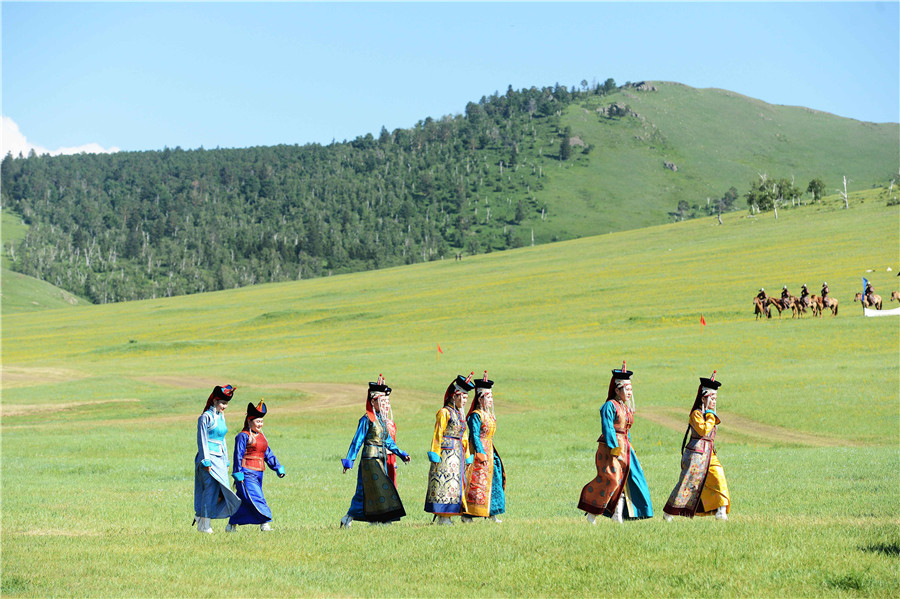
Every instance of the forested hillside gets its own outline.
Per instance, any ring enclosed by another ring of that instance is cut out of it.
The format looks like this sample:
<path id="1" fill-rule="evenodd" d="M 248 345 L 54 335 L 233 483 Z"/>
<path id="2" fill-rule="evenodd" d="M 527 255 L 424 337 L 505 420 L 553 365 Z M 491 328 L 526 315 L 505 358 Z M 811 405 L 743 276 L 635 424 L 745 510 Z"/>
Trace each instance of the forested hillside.
<path id="1" fill-rule="evenodd" d="M 724 142 L 721 127 L 683 129 L 683 122 L 715 122 L 709 103 L 728 93 L 715 90 L 704 100 L 690 95 L 691 87 L 641 84 L 618 87 L 609 79 L 605 84 L 508 90 L 468 104 L 461 114 L 421 121 L 413 127 L 341 143 L 205 150 L 170 149 L 102 155 L 5 157 L 2 163 L 2 203 L 30 226 L 23 240 L 5 247 L 13 268 L 99 303 L 208 291 L 265 282 L 305 278 L 479 253 L 665 222 L 680 202 L 698 207 L 704 196 L 728 194 L 730 208 L 743 207 L 729 188 L 744 190 L 757 170 L 793 160 L 779 176 L 838 176 L 817 171 L 818 165 L 845 164 L 857 184 L 869 185 L 886 179 L 896 168 L 896 125 L 873 125 L 827 115 L 812 123 L 789 129 L 791 137 L 767 148 L 765 134 L 738 111 L 722 109 L 734 122 Z M 853 145 L 822 143 L 822 122 L 835 123 L 824 137 L 847 138 L 847 127 L 862 131 Z M 783 136 L 782 121 L 793 119 L 786 108 L 764 105 Z M 758 101 L 740 97 L 736 105 L 759 112 Z M 858 147 L 868 148 L 880 158 L 872 159 Z"/>

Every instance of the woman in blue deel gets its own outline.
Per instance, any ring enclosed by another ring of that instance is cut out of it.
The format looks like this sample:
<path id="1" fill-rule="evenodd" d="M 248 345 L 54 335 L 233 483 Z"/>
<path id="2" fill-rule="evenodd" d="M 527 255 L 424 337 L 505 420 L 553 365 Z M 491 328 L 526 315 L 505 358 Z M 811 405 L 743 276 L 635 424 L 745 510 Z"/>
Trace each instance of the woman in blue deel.
<path id="1" fill-rule="evenodd" d="M 212 533 L 211 520 L 228 518 L 239 508 L 240 500 L 228 486 L 228 455 L 225 439 L 228 430 L 225 421 L 224 412 L 236 389 L 230 385 L 215 387 L 207 400 L 205 408 L 198 420 L 197 431 L 198 452 L 195 457 L 195 520 L 199 532 Z"/>

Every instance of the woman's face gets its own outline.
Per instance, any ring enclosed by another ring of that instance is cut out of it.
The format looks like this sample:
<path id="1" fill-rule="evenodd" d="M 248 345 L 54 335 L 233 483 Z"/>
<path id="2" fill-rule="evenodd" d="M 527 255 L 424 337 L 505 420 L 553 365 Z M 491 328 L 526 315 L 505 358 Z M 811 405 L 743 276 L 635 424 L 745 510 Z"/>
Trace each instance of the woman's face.
<path id="1" fill-rule="evenodd" d="M 456 390 L 458 391 L 454 392 L 453 399 L 455 407 L 459 410 L 463 410 L 468 399 L 468 394 L 464 392 Z"/>
<path id="2" fill-rule="evenodd" d="M 218 398 L 214 400 L 214 406 L 216 410 L 220 412 L 224 412 L 228 405 L 228 401 L 223 400 Z"/>
<path id="3" fill-rule="evenodd" d="M 633 399 L 632 385 L 630 381 L 626 381 L 625 383 L 617 386 L 616 389 L 616 396 L 622 404 Z"/>
<path id="4" fill-rule="evenodd" d="M 484 409 L 490 411 L 493 409 L 493 396 L 491 390 L 487 390 L 481 394 L 481 403 Z"/>
<path id="5" fill-rule="evenodd" d="M 716 407 L 717 395 L 717 391 L 713 391 L 707 393 L 704 397 L 705 403 L 708 409 L 713 409 L 714 411 Z"/>
<path id="6" fill-rule="evenodd" d="M 372 405 L 376 413 L 384 414 L 384 403 L 385 395 L 381 393 L 373 393 L 371 400 Z"/>

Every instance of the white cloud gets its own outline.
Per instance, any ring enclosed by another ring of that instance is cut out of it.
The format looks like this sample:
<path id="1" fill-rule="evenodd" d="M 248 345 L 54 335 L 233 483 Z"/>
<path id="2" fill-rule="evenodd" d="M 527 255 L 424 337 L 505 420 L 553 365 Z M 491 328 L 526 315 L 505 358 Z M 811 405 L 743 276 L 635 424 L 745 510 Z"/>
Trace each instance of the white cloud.
<path id="1" fill-rule="evenodd" d="M 73 147 L 62 147 L 55 150 L 50 150 L 46 148 L 29 142 L 16 123 L 10 118 L 2 115 L 2 133 L 0 133 L 0 156 L 5 157 L 10 151 L 15 158 L 20 154 L 27 157 L 32 148 L 37 155 L 49 154 L 54 156 L 64 154 L 68 155 L 82 153 L 112 153 L 120 151 L 119 147 L 104 148 L 95 142 Z"/>

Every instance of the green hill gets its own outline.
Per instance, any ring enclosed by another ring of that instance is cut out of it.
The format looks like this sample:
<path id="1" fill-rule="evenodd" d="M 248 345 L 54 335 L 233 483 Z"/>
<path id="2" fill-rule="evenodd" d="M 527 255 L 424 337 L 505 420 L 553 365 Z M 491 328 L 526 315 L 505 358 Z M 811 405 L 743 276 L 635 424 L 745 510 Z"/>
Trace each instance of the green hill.
<path id="1" fill-rule="evenodd" d="M 742 197 L 759 173 L 790 181 L 802 192 L 812 178 L 821 178 L 832 193 L 846 175 L 853 191 L 888 183 L 900 162 L 900 125 L 864 123 L 799 108 L 773 106 L 722 90 L 699 90 L 676 84 L 648 83 L 618 87 L 611 81 L 591 89 L 569 90 L 561 86 L 512 90 L 468 103 L 460 114 L 426 119 L 412 127 L 334 144 L 183 151 L 179 148 L 153 152 L 3 159 L 2 204 L 31 225 L 16 247 L 15 269 L 99 303 L 185 294 L 439 260 L 655 225 L 671 221 L 671 213 L 706 214 L 707 197 L 713 204 L 732 188 L 730 210 L 747 207 Z"/>
<path id="2" fill-rule="evenodd" d="M 81 300 L 72 294 L 41 280 L 10 270 L 11 259 L 7 249 L 9 244 L 15 244 L 23 239 L 27 228 L 20 219 L 4 210 L 2 214 L 2 238 L 4 250 L 2 257 L 2 268 L 0 268 L 0 309 L 3 315 L 14 312 L 40 310 L 80 304 Z"/>
<path id="3" fill-rule="evenodd" d="M 250 587 L 267 596 L 380 595 L 431 596 L 442 583 L 492 596 L 593 596 L 602 588 L 622 596 L 889 597 L 896 595 L 899 508 L 898 467 L 900 318 L 864 318 L 852 299 L 866 275 L 885 297 L 897 284 L 898 207 L 887 207 L 880 190 L 851 194 L 849 210 L 837 199 L 775 215 L 725 214 L 721 226 L 706 218 L 474 257 L 188 296 L 6 315 L 2 320 L 2 587 L 4 596 L 149 596 L 193 594 L 200 570 L 222 596 L 246 596 Z M 436 527 L 422 508 L 434 420 L 445 386 L 454 375 L 486 369 L 494 381 L 498 446 L 508 472 L 505 522 Z M 213 383 L 238 385 L 227 415 L 229 448 L 246 402 L 267 401 L 266 434 L 288 477 L 264 479 L 275 528 L 263 537 L 249 526 L 227 536 L 218 520 L 213 538 L 190 529 L 197 417 Z M 579 490 L 595 476 L 594 455 L 609 371 L 624 359 L 635 372 L 636 420 L 630 434 L 649 484 L 656 518 L 617 526 L 605 519 L 590 527 L 576 507 Z M 399 446 L 413 455 L 411 464 L 399 468 L 399 492 L 409 515 L 393 526 L 337 528 L 356 486 L 355 473 L 342 474 L 340 464 L 364 407 L 365 384 L 380 372 L 391 386 Z M 679 448 L 699 377 L 718 369 L 720 430 L 715 444 L 730 487 L 733 508 L 728 523 L 702 518 L 665 523 L 659 515 L 679 472 Z M 751 301 L 758 287 L 817 286 L 826 279 L 841 305 L 838 317 L 754 320 Z"/>
<path id="4" fill-rule="evenodd" d="M 900 158 L 900 129 L 897 125 L 861 122 L 799 107 L 777 106 L 723 90 L 693 88 L 676 83 L 648 82 L 605 97 L 588 99 L 568 106 L 561 123 L 571 128 L 571 135 L 594 147 L 590 155 L 546 170 L 547 178 L 543 190 L 537 193 L 538 203 L 548 205 L 546 221 L 532 217 L 526 225 L 533 225 L 536 242 L 649 226 L 670 220 L 680 200 L 705 210 L 708 198 L 715 202 L 733 185 L 743 195 L 760 172 L 773 178 L 794 178 L 801 191 L 817 176 L 825 182 L 828 194 L 842 188 L 842 176 L 848 176 L 851 190 L 865 189 L 895 177 Z M 596 111 L 618 103 L 634 114 L 606 119 Z M 666 162 L 676 165 L 677 172 L 664 167 Z M 736 207 L 748 208 L 742 196 Z M 639 91 L 651 87 L 657 91 Z"/>

